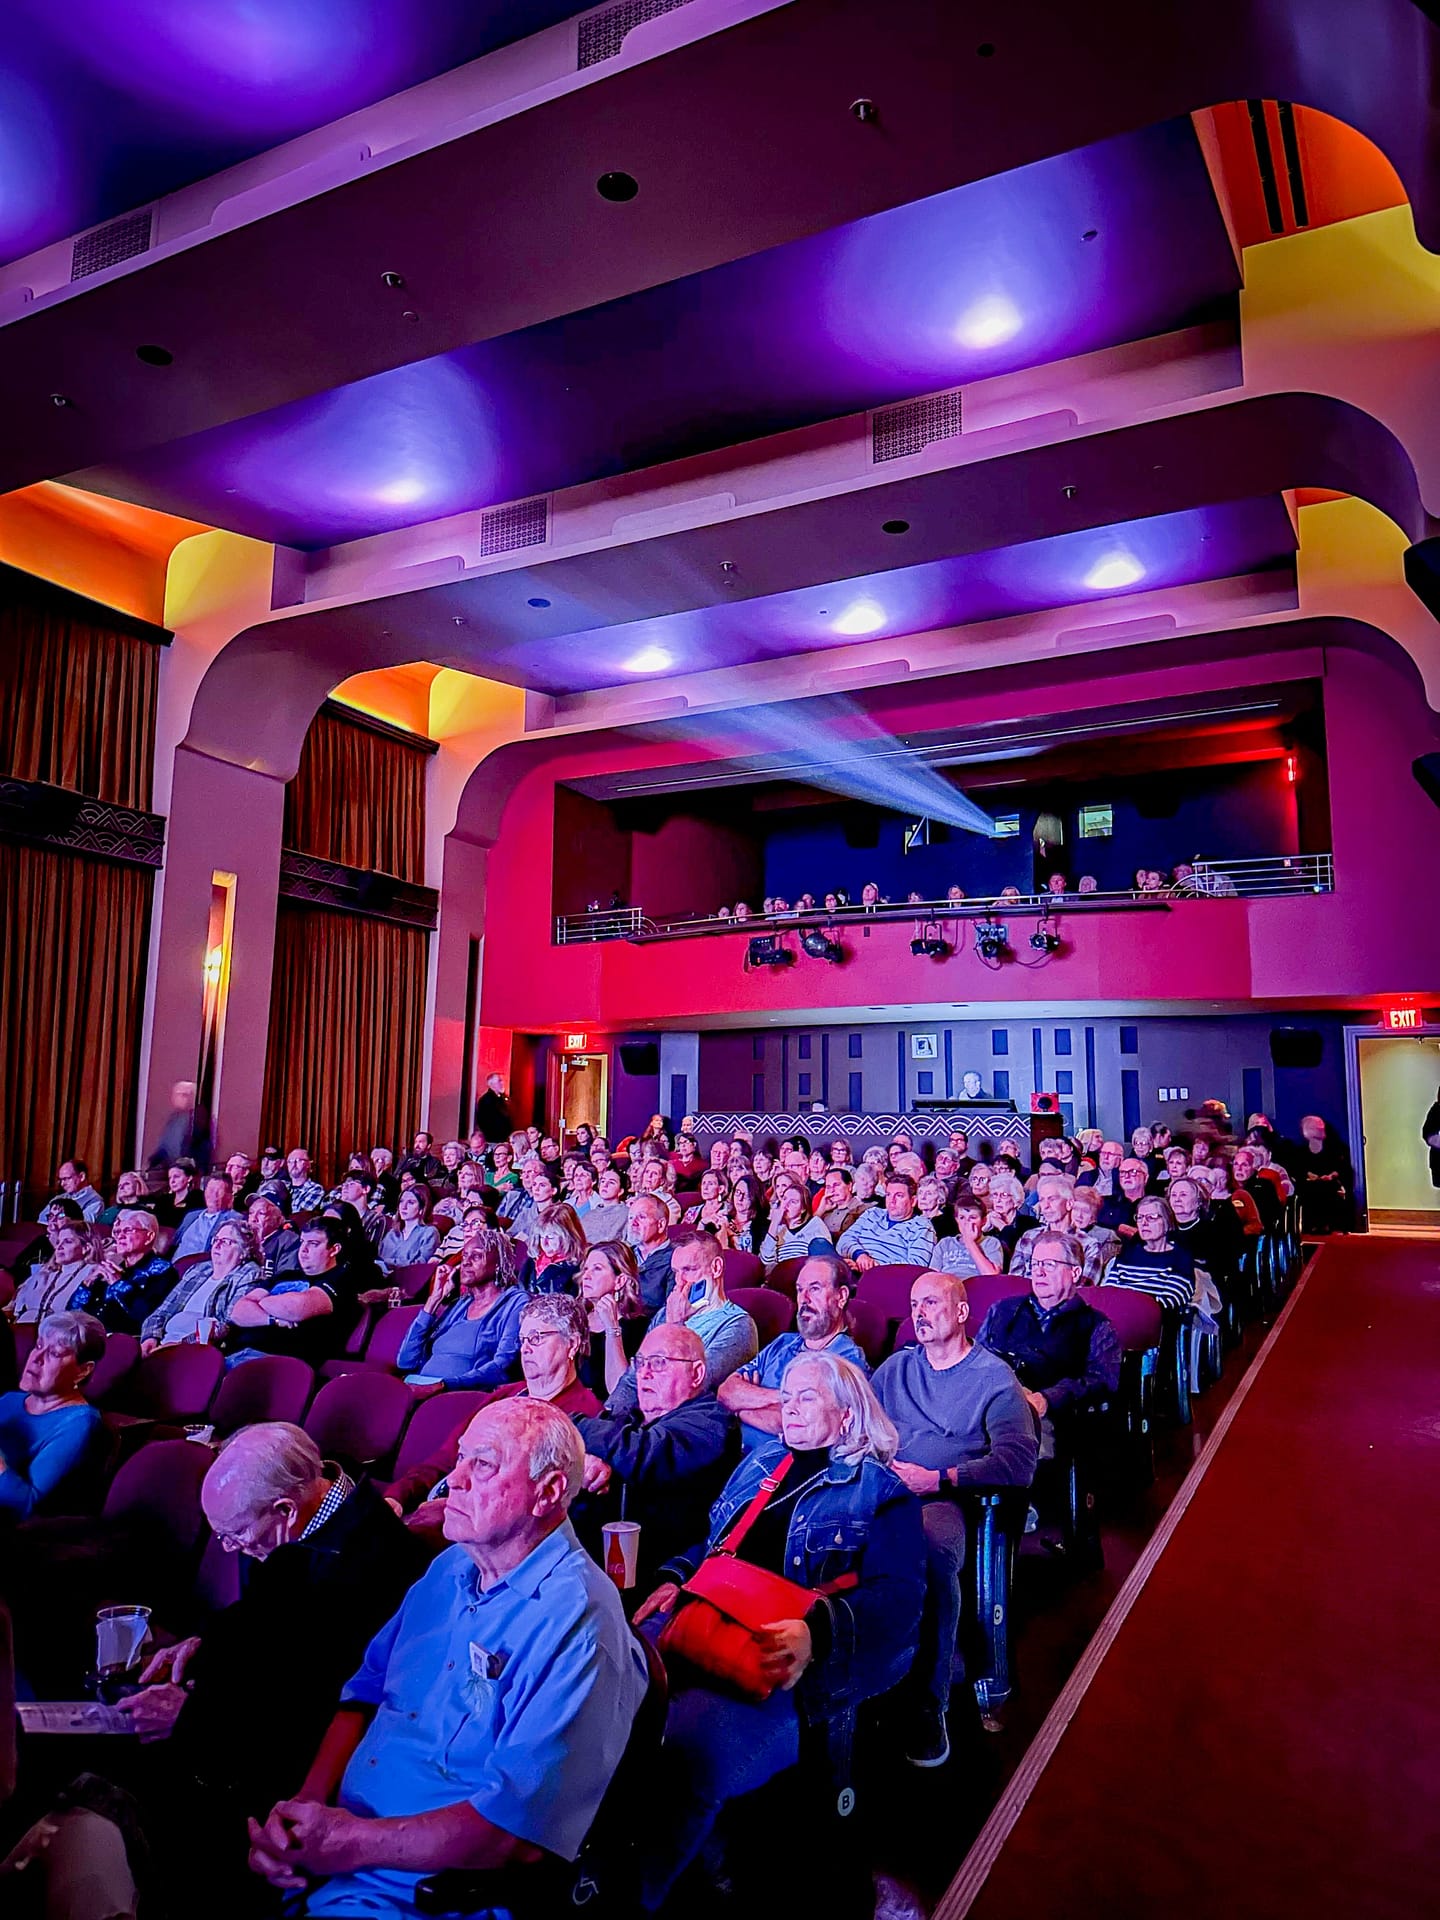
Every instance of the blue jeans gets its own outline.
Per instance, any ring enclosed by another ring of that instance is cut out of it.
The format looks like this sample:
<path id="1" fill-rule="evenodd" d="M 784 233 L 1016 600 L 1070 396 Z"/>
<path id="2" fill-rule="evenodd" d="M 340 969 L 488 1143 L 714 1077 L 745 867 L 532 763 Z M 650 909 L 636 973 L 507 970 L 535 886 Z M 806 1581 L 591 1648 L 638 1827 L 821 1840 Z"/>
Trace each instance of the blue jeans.
<path id="1" fill-rule="evenodd" d="M 943 1712 L 948 1706 L 952 1686 L 965 1677 L 957 1642 L 962 1609 L 962 1583 L 966 1557 L 965 1515 L 959 1506 L 943 1498 L 924 1501 L 922 1512 L 925 1541 L 925 1600 L 912 1675 L 915 1687 L 923 1689 L 932 1705 Z"/>
<path id="2" fill-rule="evenodd" d="M 793 1693 L 777 1691 L 763 1705 L 734 1699 L 700 1685 L 682 1686 L 670 1699 L 658 1793 L 646 1811 L 642 1898 L 645 1909 L 653 1913 L 661 1906 L 677 1879 L 703 1848 L 725 1803 L 755 1790 L 799 1760 L 799 1726 Z"/>

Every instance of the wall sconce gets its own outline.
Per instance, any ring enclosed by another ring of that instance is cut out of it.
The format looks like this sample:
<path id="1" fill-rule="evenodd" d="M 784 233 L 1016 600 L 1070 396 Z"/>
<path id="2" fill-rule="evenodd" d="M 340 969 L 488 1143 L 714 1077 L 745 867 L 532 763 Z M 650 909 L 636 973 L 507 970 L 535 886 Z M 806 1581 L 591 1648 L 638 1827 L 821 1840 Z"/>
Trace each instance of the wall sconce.
<path id="1" fill-rule="evenodd" d="M 203 977 L 208 986 L 217 987 L 221 979 L 224 963 L 224 948 L 217 944 L 207 951 L 203 965 Z"/>

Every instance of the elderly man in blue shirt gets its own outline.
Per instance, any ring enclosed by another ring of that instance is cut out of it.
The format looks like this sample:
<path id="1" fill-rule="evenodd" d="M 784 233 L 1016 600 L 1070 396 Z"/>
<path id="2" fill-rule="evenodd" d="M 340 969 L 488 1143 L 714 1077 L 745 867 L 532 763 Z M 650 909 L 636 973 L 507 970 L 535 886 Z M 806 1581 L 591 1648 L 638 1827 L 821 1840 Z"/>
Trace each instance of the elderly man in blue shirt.
<path id="1" fill-rule="evenodd" d="M 646 1662 L 625 1621 L 618 1591 L 579 1545 L 566 1515 L 583 1477 L 583 1447 L 571 1421 L 547 1402 L 518 1398 L 489 1404 L 467 1426 L 449 1483 L 443 1530 L 451 1543 L 369 1646 L 296 1799 L 279 1802 L 263 1825 L 251 1822 L 251 1866 L 279 1888 L 311 1887 L 304 1911 L 311 1916 L 414 1916 L 418 1880 L 445 1870 L 482 1870 L 534 1862 L 546 1853 L 574 1860 L 617 1766 L 647 1687 Z"/>

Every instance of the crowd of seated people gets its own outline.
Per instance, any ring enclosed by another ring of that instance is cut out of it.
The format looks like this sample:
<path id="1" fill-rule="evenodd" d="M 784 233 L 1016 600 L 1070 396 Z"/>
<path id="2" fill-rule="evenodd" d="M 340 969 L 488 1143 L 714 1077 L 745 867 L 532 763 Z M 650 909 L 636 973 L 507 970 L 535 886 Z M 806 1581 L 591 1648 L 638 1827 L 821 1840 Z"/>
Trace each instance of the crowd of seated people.
<path id="1" fill-rule="evenodd" d="M 117 1180 L 113 1213 L 72 1159 L 4 1309 L 34 1339 L 16 1388 L 0 1394 L 0 1523 L 28 1534 L 96 1472 L 105 1428 L 84 1390 L 111 1337 L 133 1335 L 145 1356 L 182 1344 L 219 1347 L 227 1373 L 273 1354 L 341 1366 L 355 1331 L 402 1307 L 409 1320 L 387 1370 L 415 1399 L 464 1395 L 425 1453 L 389 1480 L 356 1461 L 325 1461 L 303 1429 L 276 1420 L 243 1427 L 219 1446 L 201 1492 L 212 1541 L 254 1563 L 237 1601 L 155 1651 L 123 1706 L 139 1737 L 95 1784 L 38 1812 L 34 1886 L 75 1847 L 105 1883 L 138 1875 L 155 1913 L 184 1912 L 196 1873 L 223 1874 L 216 1911 L 252 1913 L 265 1886 L 302 1899 L 305 1914 L 411 1913 L 430 1874 L 546 1871 L 577 1856 L 648 1691 L 643 1635 L 670 1675 L 665 1759 L 634 1837 L 636 1897 L 647 1911 L 685 1911 L 687 1874 L 708 1871 L 727 1805 L 789 1771 L 828 1860 L 847 1856 L 833 1816 L 861 1722 L 917 1768 L 947 1762 L 954 1714 L 976 1715 L 965 1625 L 978 1489 L 1033 1498 L 1080 1414 L 1117 1392 L 1122 1354 L 1105 1293 L 1129 1288 L 1179 1322 L 1222 1314 L 1251 1242 L 1282 1229 L 1298 1195 L 1322 1230 L 1345 1223 L 1350 1177 L 1342 1146 L 1314 1118 L 1293 1143 L 1255 1114 L 1237 1141 L 1209 1105 L 1183 1139 L 1161 1126 L 1046 1140 L 1029 1167 L 1007 1146 L 977 1154 L 961 1128 L 926 1152 L 905 1132 L 854 1157 L 846 1141 L 671 1138 L 662 1118 L 614 1147 L 585 1128 L 561 1140 L 532 1129 L 353 1155 L 327 1190 L 307 1149 L 232 1155 L 222 1174 L 179 1165 Z M 706 1569 L 722 1558 L 770 1598 L 733 1645 L 705 1614 Z M 639 1527 L 631 1581 L 623 1592 L 606 1572 L 614 1523 Z M 877 1344 L 873 1292 L 899 1267 L 906 1324 L 892 1307 Z"/>
<path id="2" fill-rule="evenodd" d="M 876 882 L 865 883 L 857 900 L 843 887 L 818 895 L 803 891 L 793 902 L 783 896 L 767 895 L 758 908 L 744 901 L 719 905 L 710 918 L 742 923 L 787 923 L 809 918 L 851 918 L 897 908 L 919 907 L 940 912 L 970 902 L 984 904 L 994 901 L 1043 903 L 1101 892 L 1096 876 L 1084 873 L 1073 881 L 1063 872 L 1051 871 L 1042 884 L 1027 888 L 1007 885 L 993 893 L 969 894 L 958 884 L 950 885 L 943 896 L 928 896 L 912 890 L 901 900 L 884 894 Z M 1167 870 L 1137 868 L 1130 884 L 1111 891 L 1136 895 L 1234 895 L 1235 883 L 1225 875 L 1184 861 Z"/>

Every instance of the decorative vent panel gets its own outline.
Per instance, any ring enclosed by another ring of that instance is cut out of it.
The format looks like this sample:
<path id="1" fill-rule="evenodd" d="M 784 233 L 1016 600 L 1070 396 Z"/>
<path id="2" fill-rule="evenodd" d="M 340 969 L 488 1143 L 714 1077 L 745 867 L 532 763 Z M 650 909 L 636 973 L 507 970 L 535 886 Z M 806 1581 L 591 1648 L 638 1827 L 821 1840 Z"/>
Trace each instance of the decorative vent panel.
<path id="1" fill-rule="evenodd" d="M 959 388 L 948 392 L 876 410 L 872 416 L 872 463 L 877 464 L 915 454 L 931 444 L 958 435 L 962 429 L 962 397 Z"/>
<path id="2" fill-rule="evenodd" d="M 687 4 L 690 0 L 620 0 L 618 4 L 584 17 L 579 22 L 577 70 L 582 70 L 612 57 L 619 52 L 625 38 L 635 27 L 672 12 Z"/>
<path id="3" fill-rule="evenodd" d="M 140 212 L 124 216 L 77 238 L 72 253 L 71 282 L 77 281 L 147 251 L 151 243 L 153 210 L 148 208 Z"/>
<path id="4" fill-rule="evenodd" d="M 479 554 L 482 559 L 523 548 L 544 545 L 548 538 L 548 496 L 539 497 L 486 510 L 481 514 Z"/>

